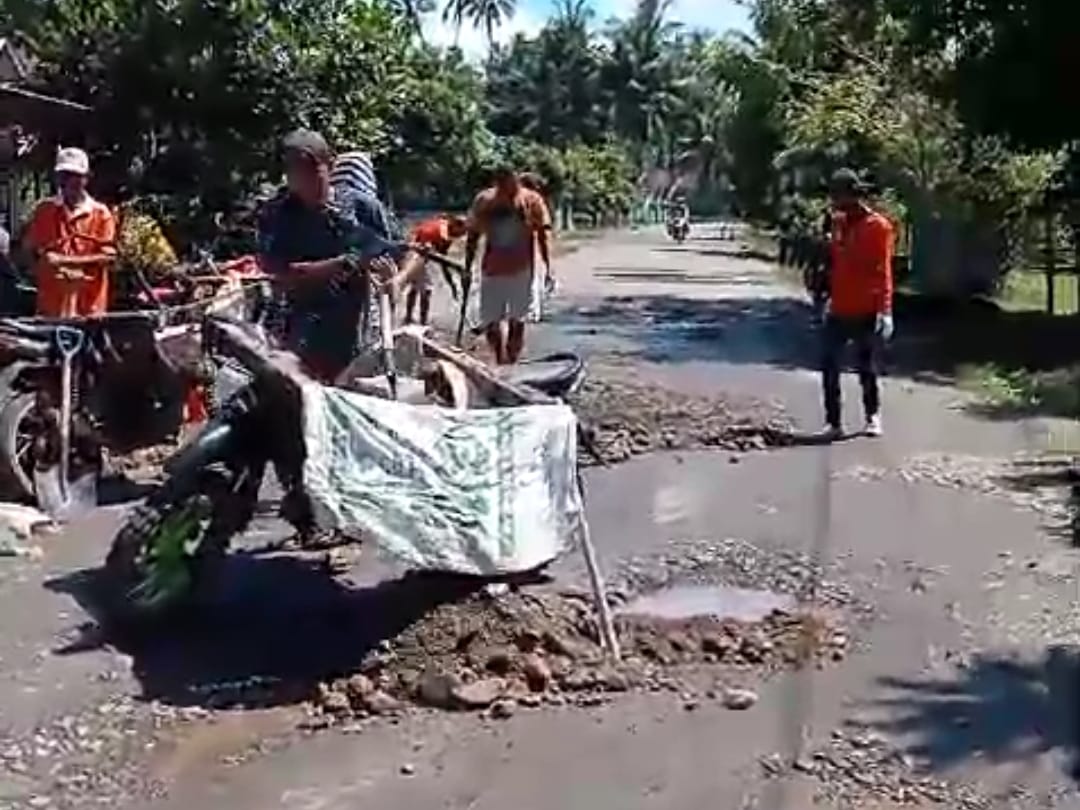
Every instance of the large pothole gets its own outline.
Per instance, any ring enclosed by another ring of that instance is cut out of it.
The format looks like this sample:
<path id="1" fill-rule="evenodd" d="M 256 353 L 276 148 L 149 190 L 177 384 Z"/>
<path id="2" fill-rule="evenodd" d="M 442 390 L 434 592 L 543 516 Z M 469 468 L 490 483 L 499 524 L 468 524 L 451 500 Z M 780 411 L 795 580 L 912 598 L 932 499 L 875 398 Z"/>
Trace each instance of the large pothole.
<path id="1" fill-rule="evenodd" d="M 612 596 L 622 659 L 614 662 L 602 647 L 593 602 L 588 593 L 540 587 L 490 596 L 485 590 L 434 609 L 367 657 L 356 674 L 322 684 L 315 704 L 322 717 L 350 718 L 397 714 L 415 705 L 452 710 L 484 710 L 497 717 L 510 716 L 518 707 L 596 705 L 623 691 L 672 691 L 690 699 L 708 684 L 715 686 L 734 673 L 741 680 L 784 669 L 818 665 L 844 656 L 849 641 L 837 614 L 802 607 L 793 597 L 775 593 L 723 587 L 664 590 L 629 599 Z"/>
<path id="2" fill-rule="evenodd" d="M 739 452 L 789 445 L 792 441 L 792 426 L 778 407 L 743 397 L 706 397 L 689 395 L 640 380 L 630 369 L 594 371 L 570 401 L 583 424 L 591 434 L 596 449 L 604 463 L 617 463 L 641 454 L 663 450 L 720 449 Z M 595 460 L 585 456 L 587 463 Z"/>

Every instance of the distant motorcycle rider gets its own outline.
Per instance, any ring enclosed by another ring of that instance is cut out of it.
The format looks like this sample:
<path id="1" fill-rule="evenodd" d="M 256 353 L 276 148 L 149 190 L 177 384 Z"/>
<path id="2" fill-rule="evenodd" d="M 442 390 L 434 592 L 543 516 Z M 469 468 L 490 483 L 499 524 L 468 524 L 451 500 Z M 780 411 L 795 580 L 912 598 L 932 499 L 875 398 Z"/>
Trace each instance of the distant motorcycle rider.
<path id="1" fill-rule="evenodd" d="M 680 239 L 685 238 L 689 230 L 689 209 L 685 200 L 679 200 L 669 205 L 667 227 L 668 232 L 673 238 Z"/>

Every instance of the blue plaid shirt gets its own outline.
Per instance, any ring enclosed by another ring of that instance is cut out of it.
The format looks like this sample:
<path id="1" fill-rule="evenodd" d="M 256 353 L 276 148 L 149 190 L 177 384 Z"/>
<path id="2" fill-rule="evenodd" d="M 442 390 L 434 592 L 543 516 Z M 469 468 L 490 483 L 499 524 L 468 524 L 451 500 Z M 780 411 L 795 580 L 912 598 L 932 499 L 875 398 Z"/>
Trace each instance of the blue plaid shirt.
<path id="1" fill-rule="evenodd" d="M 394 237 L 387 214 L 378 199 L 343 189 L 335 192 L 330 203 L 319 208 L 308 207 L 284 190 L 268 204 L 260 218 L 259 233 L 259 251 L 271 273 L 283 272 L 293 262 L 317 261 L 347 255 L 362 257 L 376 247 L 379 240 Z M 348 364 L 361 346 L 371 345 L 378 340 L 377 308 L 369 295 L 358 293 L 355 282 L 345 276 L 333 279 L 321 287 L 302 285 L 278 303 L 273 330 L 282 337 L 287 347 L 296 352 L 307 362 L 327 374 L 336 374 Z M 370 327 L 366 334 L 360 335 L 359 324 L 365 299 L 371 308 L 368 319 Z"/>

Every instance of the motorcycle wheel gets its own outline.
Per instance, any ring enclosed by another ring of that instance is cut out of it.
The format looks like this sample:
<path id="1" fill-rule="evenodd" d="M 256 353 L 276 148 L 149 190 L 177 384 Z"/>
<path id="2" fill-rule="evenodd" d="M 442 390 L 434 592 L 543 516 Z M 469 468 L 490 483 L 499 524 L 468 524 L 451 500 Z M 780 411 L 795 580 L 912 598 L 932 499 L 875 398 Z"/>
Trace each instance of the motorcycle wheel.
<path id="1" fill-rule="evenodd" d="M 34 406 L 36 398 L 32 392 L 15 394 L 6 400 L 0 409 L 0 483 L 6 495 L 17 500 L 32 499 L 35 491 L 33 475 L 33 446 L 42 428 L 35 420 Z"/>
<path id="2" fill-rule="evenodd" d="M 163 621 L 194 607 L 212 592 L 232 536 L 244 527 L 254 507 L 254 501 L 246 508 L 236 500 L 245 498 L 246 491 L 234 491 L 230 474 L 209 470 L 187 490 L 160 490 L 134 509 L 115 537 L 105 562 L 105 571 L 108 582 L 106 609 L 110 619 L 125 625 L 139 625 Z"/>

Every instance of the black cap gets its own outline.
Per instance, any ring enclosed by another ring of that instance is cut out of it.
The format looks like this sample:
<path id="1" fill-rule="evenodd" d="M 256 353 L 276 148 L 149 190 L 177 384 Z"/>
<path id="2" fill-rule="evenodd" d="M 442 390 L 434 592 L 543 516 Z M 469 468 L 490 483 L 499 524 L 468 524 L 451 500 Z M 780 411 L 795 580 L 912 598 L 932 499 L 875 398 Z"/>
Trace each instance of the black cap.
<path id="1" fill-rule="evenodd" d="M 868 190 L 867 185 L 862 181 L 857 173 L 852 168 L 842 168 L 834 172 L 830 180 L 829 187 L 830 194 L 841 194 L 864 195 Z"/>
<path id="2" fill-rule="evenodd" d="M 283 141 L 283 150 L 286 155 L 293 154 L 302 155 L 322 164 L 330 164 L 333 160 L 333 152 L 325 139 L 320 133 L 306 129 L 297 129 L 285 137 Z"/>

